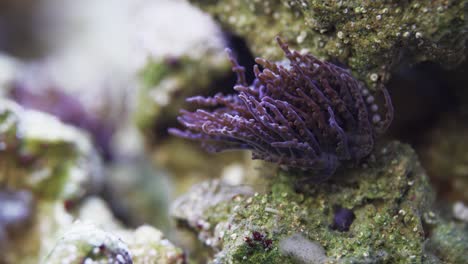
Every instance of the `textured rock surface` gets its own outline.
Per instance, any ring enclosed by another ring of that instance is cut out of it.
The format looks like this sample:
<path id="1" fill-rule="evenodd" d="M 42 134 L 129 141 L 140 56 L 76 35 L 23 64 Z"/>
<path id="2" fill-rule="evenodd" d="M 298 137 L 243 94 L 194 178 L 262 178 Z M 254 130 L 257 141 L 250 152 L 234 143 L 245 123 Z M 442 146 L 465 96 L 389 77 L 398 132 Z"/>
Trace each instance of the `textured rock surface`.
<path id="1" fill-rule="evenodd" d="M 171 216 L 175 218 L 177 221 L 186 223 L 191 228 L 195 230 L 199 233 L 199 239 L 203 241 L 206 245 L 214 247 L 219 245 L 220 239 L 214 235 L 213 225 L 220 221 L 225 220 L 226 215 L 222 213 L 218 214 L 214 213 L 208 217 L 205 215 L 206 211 L 225 203 L 229 207 L 229 202 L 242 196 L 250 196 L 254 193 L 253 189 L 247 186 L 233 186 L 225 183 L 219 180 L 213 180 L 211 181 L 203 182 L 192 187 L 189 192 L 176 200 L 171 206 Z M 227 208 L 217 208 L 223 210 Z"/>
<path id="2" fill-rule="evenodd" d="M 229 1 L 190 0 L 213 16 L 225 27 L 245 38 L 255 55 L 273 59 L 281 59 L 281 52 L 274 44 L 274 38 L 278 33 L 296 48 L 303 48 L 318 56 L 334 58 L 347 65 L 356 73 L 359 78 L 369 83 L 387 79 L 389 71 L 404 60 L 413 63 L 424 61 L 432 61 L 439 62 L 447 67 L 454 67 L 463 60 L 466 36 L 466 26 L 464 14 L 465 0 L 447 1 L 432 1 L 428 0 L 406 1 L 325 1 L 313 0 L 253 1 L 239 0 Z"/>
<path id="3" fill-rule="evenodd" d="M 317 184 L 302 184 L 307 175 L 295 175 L 285 172 L 280 172 L 270 186 L 267 193 L 261 194 L 237 196 L 233 199 L 212 203 L 213 199 L 203 199 L 200 191 L 192 191 L 184 197 L 197 197 L 200 202 L 207 202 L 209 206 L 200 208 L 203 212 L 197 221 L 203 223 L 204 229 L 190 226 L 199 233 L 209 231 L 215 236 L 208 239 L 201 237 L 204 242 L 220 240 L 216 243 L 207 243 L 220 251 L 214 257 L 214 263 L 293 263 L 293 253 L 282 254 L 280 249 L 281 241 L 296 234 L 316 245 L 315 249 L 324 248 L 326 257 L 333 262 L 354 263 L 371 262 L 404 263 L 409 260 L 415 263 L 420 263 L 425 259 L 424 244 L 426 234 L 423 225 L 423 215 L 430 213 L 433 194 L 426 177 L 412 149 L 406 145 L 394 142 L 376 150 L 368 162 L 359 168 L 343 169 L 329 182 Z M 335 211 L 338 206 L 352 211 L 355 216 L 349 227 L 349 231 L 334 229 L 332 225 L 335 217 Z M 295 260 L 305 258 L 296 255 Z M 303 191 L 297 193 L 298 188 Z"/>

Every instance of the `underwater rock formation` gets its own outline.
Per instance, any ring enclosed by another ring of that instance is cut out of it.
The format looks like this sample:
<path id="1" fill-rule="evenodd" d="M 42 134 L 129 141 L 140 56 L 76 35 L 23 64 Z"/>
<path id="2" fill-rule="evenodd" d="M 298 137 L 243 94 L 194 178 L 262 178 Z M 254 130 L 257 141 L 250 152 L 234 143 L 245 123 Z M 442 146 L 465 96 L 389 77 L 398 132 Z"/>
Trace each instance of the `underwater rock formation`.
<path id="1" fill-rule="evenodd" d="M 106 231 L 92 224 L 78 221 L 73 224 L 62 236 L 56 243 L 53 249 L 46 257 L 45 262 L 51 264 L 93 263 L 137 264 L 146 264 L 150 263 L 159 264 L 180 264 L 185 263 L 185 258 L 181 250 L 175 247 L 166 239 L 165 239 L 160 231 L 150 226 L 142 226 L 133 231 L 120 231 L 118 230 Z"/>
<path id="2" fill-rule="evenodd" d="M 329 182 L 306 185 L 296 182 L 303 176 L 282 171 L 273 179 L 266 193 L 250 195 L 241 194 L 232 199 L 213 204 L 210 199 L 204 199 L 203 192 L 194 190 L 179 199 L 197 201 L 208 204 L 195 221 L 183 215 L 174 215 L 178 221 L 201 222 L 205 224 L 212 237 L 200 237 L 204 243 L 220 251 L 214 255 L 213 263 L 294 263 L 292 253 L 282 246 L 281 241 L 297 233 L 315 245 L 314 250 L 323 247 L 328 262 L 359 263 L 407 263 L 422 263 L 426 257 L 424 246 L 428 233 L 424 225 L 435 213 L 431 211 L 434 196 L 425 174 L 414 152 L 409 146 L 397 142 L 393 142 L 384 146 L 380 146 L 370 155 L 374 158 L 360 168 L 339 171 Z M 334 230 L 333 224 L 337 206 L 350 210 L 356 216 L 347 230 Z M 268 247 L 262 247 L 257 243 L 249 243 L 257 233 L 271 241 Z M 188 225 L 193 231 L 200 232 L 200 229 L 193 225 Z M 205 243 L 209 241 L 219 241 L 216 243 Z M 175 208 L 179 206 L 176 201 Z M 302 257 L 296 255 L 295 259 Z"/>
<path id="3" fill-rule="evenodd" d="M 148 226 L 143 226 L 135 230 L 125 229 L 117 222 L 102 201 L 98 199 L 88 199 L 82 203 L 77 202 L 99 186 L 102 180 L 102 166 L 99 158 L 89 139 L 82 131 L 64 124 L 51 115 L 31 110 L 27 110 L 8 100 L 0 99 L 0 228 L 0 263 L 37 263 L 42 260 L 46 263 L 76 263 L 88 258 L 92 261 L 105 261 L 105 263 L 140 263 L 177 264 L 184 263 L 185 259 L 182 251 L 171 244 L 160 231 Z M 82 219 L 82 222 L 72 223 L 77 219 Z M 125 238 L 123 243 L 120 237 Z"/>
<path id="4" fill-rule="evenodd" d="M 187 263 L 184 252 L 179 248 L 173 245 L 169 240 L 165 238 L 162 232 L 148 225 L 143 225 L 132 231 L 125 234 L 120 234 L 127 244 L 132 256 L 133 264 L 145 264 L 149 263 L 162 264 L 183 264 Z"/>
<path id="5" fill-rule="evenodd" d="M 167 129 L 177 124 L 176 118 L 180 109 L 189 107 L 184 98 L 200 94 L 208 94 L 214 90 L 219 89 L 214 84 L 229 75 L 229 61 L 220 48 L 207 50 L 201 49 L 197 55 L 182 55 L 178 57 L 168 56 L 164 58 L 156 58 L 149 60 L 147 64 L 141 73 L 141 85 L 137 99 L 138 103 L 134 114 L 137 127 L 143 134 L 147 148 L 152 151 L 155 162 L 159 167 L 169 170 L 176 180 L 176 191 L 180 193 L 185 191 L 193 184 L 211 178 L 219 176 L 224 166 L 243 159 L 238 153 L 228 153 L 218 156 L 209 155 L 195 144 L 188 144 L 183 140 L 167 136 Z M 205 166 L 208 160 L 213 166 Z"/>
<path id="6" fill-rule="evenodd" d="M 48 113 L 55 116 L 63 122 L 87 131 L 92 136 L 93 142 L 97 145 L 96 149 L 100 152 L 105 160 L 110 160 L 112 157 L 111 140 L 116 128 L 116 124 L 99 116 L 95 113 L 91 113 L 76 97 L 63 91 L 49 82 L 50 87 L 46 88 L 30 87 L 28 82 L 23 83 L 18 79 L 12 86 L 10 93 L 10 98 L 25 108 Z"/>
<path id="7" fill-rule="evenodd" d="M 177 248 L 168 240 L 164 236 L 162 232 L 146 224 L 135 229 L 125 229 L 112 215 L 104 201 L 96 197 L 89 197 L 78 209 L 76 215 L 73 215 L 74 219 L 79 219 L 72 223 L 62 223 L 53 243 L 49 247 L 44 262 L 53 264 L 76 263 L 81 261 L 84 263 L 91 263 L 146 264 L 150 263 L 161 264 L 180 264 L 185 263 L 185 257 L 181 249 Z"/>
<path id="8" fill-rule="evenodd" d="M 48 256 L 45 261 L 50 264 L 59 263 L 77 263 L 81 261 L 83 263 L 105 263 L 128 264 L 133 264 L 128 247 L 121 239 L 111 233 L 106 232 L 98 228 L 91 224 L 77 222 L 68 230 L 58 242 L 56 246 Z"/>
<path id="9" fill-rule="evenodd" d="M 221 30 L 213 19 L 186 1 L 161 1 L 133 1 L 128 4 L 133 22 L 132 32 L 135 36 L 134 40 L 137 44 L 135 57 L 142 61 L 138 65 L 139 76 L 138 92 L 136 100 L 135 118 L 136 124 L 144 134 L 145 138 L 152 148 L 160 145 L 167 134 L 167 129 L 174 121 L 179 109 L 186 105 L 184 98 L 200 93 L 210 92 L 210 89 L 217 89 L 211 86 L 229 73 L 229 62 L 222 53 L 226 44 Z M 172 28 L 176 24 L 176 29 Z"/>
<path id="10" fill-rule="evenodd" d="M 41 199 L 77 199 L 82 196 L 87 187 L 96 187 L 102 179 L 100 161 L 87 136 L 79 130 L 61 123 L 58 119 L 47 114 L 32 110 L 27 110 L 8 100 L 0 98 L 0 182 L 1 186 L 12 190 L 23 189 L 31 191 L 35 196 Z"/>
<path id="11" fill-rule="evenodd" d="M 8 205 L 8 201 L 2 201 L 1 210 L 3 214 L 8 214 L 1 219 L 13 221 L 11 217 L 21 212 L 25 213 L 19 218 L 15 218 L 13 225 L 20 224 L 22 229 L 12 232 L 12 226 L 0 224 L 1 229 L 6 229 L 8 235 L 5 239 L 1 237 L 0 244 L 4 243 L 8 250 L 2 250 L 0 254 L 0 263 L 37 263 L 43 249 L 47 247 L 48 241 L 52 239 L 58 225 L 71 217 L 66 215 L 65 210 L 66 205 L 82 198 L 87 192 L 91 192 L 101 184 L 101 163 L 87 136 L 79 130 L 61 123 L 57 118 L 37 111 L 27 110 L 8 100 L 0 98 L 0 193 L 24 194 L 17 197 L 29 197 L 30 201 L 21 206 L 25 201 L 18 200 L 15 209 Z"/>
<path id="12" fill-rule="evenodd" d="M 180 221 L 184 222 L 193 229 L 197 230 L 199 239 L 203 240 L 206 245 L 211 246 L 219 245 L 220 240 L 213 235 L 213 226 L 205 218 L 204 213 L 212 207 L 231 201 L 237 197 L 250 196 L 254 194 L 254 192 L 252 188 L 248 186 L 235 186 L 227 184 L 219 180 L 213 180 L 211 181 L 203 182 L 193 186 L 189 191 L 189 193 L 178 198 L 171 206 L 170 215 Z M 212 217 L 219 217 L 213 214 Z M 220 217 L 224 217 L 221 213 Z"/>
<path id="13" fill-rule="evenodd" d="M 245 38 L 255 55 L 279 60 L 282 54 L 273 41 L 274 37 L 279 34 L 295 47 L 302 47 L 314 54 L 337 60 L 349 66 L 358 77 L 370 84 L 387 80 L 391 71 L 401 63 L 415 63 L 423 61 L 431 61 L 440 63 L 448 68 L 452 68 L 464 60 L 465 54 L 465 42 L 467 38 L 465 18 L 466 0 L 442 1 L 417 0 L 413 1 L 339 1 L 293 0 L 284 1 L 270 0 L 261 1 L 231 0 L 220 1 L 190 0 L 195 4 L 218 20 L 222 26 Z"/>
<path id="14" fill-rule="evenodd" d="M 309 54 L 302 55 L 298 52 L 289 50 L 288 46 L 277 37 L 278 43 L 291 64 L 283 66 L 261 59 L 255 61 L 264 68 L 261 72 L 257 64 L 254 69 L 256 78 L 251 86 L 247 84 L 243 69 L 230 54 L 234 72 L 238 73 L 238 84 L 234 88 L 239 94 L 224 96 L 220 94 L 213 97 L 193 97 L 186 100 L 195 103 L 208 110 L 198 109 L 195 113 L 183 110 L 178 120 L 187 130 L 172 129 L 168 130 L 172 134 L 184 138 L 201 141 L 204 148 L 211 152 L 218 152 L 235 149 L 243 149 L 252 150 L 252 159 L 260 159 L 294 168 L 316 170 L 324 179 L 333 174 L 341 162 L 350 161 L 359 161 L 372 151 L 376 135 L 385 132 L 393 118 L 393 110 L 388 92 L 382 87 L 385 100 L 384 118 L 382 119 L 374 97 L 362 83 L 353 78 L 349 72 L 333 64 L 321 61 Z"/>
<path id="15" fill-rule="evenodd" d="M 206 50 L 200 49 L 200 53 L 196 57 L 192 55 L 182 55 L 178 57 L 169 56 L 162 58 L 150 59 L 141 72 L 141 85 L 138 98 L 137 108 L 135 114 L 136 123 L 139 128 L 144 134 L 147 141 L 151 145 L 160 144 L 159 140 L 165 137 L 167 128 L 176 117 L 180 109 L 186 106 L 185 98 L 191 96 L 201 93 L 206 93 L 214 88 L 209 86 L 224 76 L 229 72 L 229 61 L 225 58 L 221 48 L 217 49 Z"/>

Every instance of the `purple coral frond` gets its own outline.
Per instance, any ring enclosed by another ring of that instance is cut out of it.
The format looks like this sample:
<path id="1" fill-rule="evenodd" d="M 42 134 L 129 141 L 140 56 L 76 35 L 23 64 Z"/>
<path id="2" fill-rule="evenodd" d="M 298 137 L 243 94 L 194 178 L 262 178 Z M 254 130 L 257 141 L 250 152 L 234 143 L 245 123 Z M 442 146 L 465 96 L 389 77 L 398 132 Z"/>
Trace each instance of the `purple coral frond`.
<path id="1" fill-rule="evenodd" d="M 349 71 L 325 61 L 321 61 L 309 54 L 303 54 L 290 50 L 287 44 L 277 37 L 277 42 L 290 62 L 290 66 L 283 66 L 258 57 L 253 70 L 256 78 L 250 86 L 246 83 L 244 67 L 240 66 L 230 50 L 226 50 L 238 79 L 234 89 L 238 94 L 232 95 L 217 94 L 212 97 L 195 96 L 186 101 L 206 108 L 191 112 L 182 110 L 178 120 L 186 129 L 169 129 L 170 134 L 180 137 L 200 141 L 205 149 L 214 152 L 237 149 L 252 150 L 252 159 L 260 159 L 293 168 L 309 169 L 320 173 L 323 180 L 332 175 L 340 164 L 347 161 L 357 161 L 368 155 L 373 149 L 376 136 L 387 129 L 393 118 L 393 109 L 389 94 L 385 88 L 381 88 L 385 102 L 381 112 L 385 111 L 383 121 L 380 115 L 374 98 L 361 82 L 352 77 Z"/>
<path id="2" fill-rule="evenodd" d="M 241 85 L 248 86 L 248 84 L 246 80 L 245 72 L 245 68 L 239 65 L 236 59 L 233 54 L 232 50 L 228 48 L 226 48 L 225 51 L 228 55 L 230 61 L 233 67 L 232 66 L 232 71 L 236 73 L 237 77 L 237 83 Z"/>

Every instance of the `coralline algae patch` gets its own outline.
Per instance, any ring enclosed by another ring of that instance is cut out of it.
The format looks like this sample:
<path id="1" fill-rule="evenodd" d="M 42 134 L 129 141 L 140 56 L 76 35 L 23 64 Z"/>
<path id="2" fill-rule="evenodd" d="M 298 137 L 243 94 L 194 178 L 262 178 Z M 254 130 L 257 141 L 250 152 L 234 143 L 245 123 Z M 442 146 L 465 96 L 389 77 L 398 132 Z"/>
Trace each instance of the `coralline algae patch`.
<path id="1" fill-rule="evenodd" d="M 421 263 L 425 258 L 424 244 L 426 233 L 423 227 L 423 215 L 429 214 L 433 198 L 433 194 L 426 177 L 412 149 L 405 145 L 394 142 L 376 150 L 373 155 L 375 160 L 367 163 L 363 168 L 340 170 L 333 181 L 301 187 L 302 193 L 296 192 L 298 176 L 287 172 L 280 172 L 265 194 L 243 195 L 236 196 L 231 200 L 221 202 L 204 210 L 197 221 L 192 220 L 188 223 L 206 223 L 205 235 L 201 237 L 202 241 L 220 241 L 208 245 L 221 251 L 214 256 L 214 263 L 292 263 L 305 257 L 290 250 L 283 240 L 298 234 L 315 245 L 314 252 L 319 252 L 322 247 L 328 263 L 355 263 L 369 262 L 402 263 L 409 260 L 413 263 Z M 355 219 L 349 223 L 349 230 L 333 228 L 337 205 L 347 209 L 355 215 Z M 195 199 L 193 192 L 180 199 Z M 188 220 L 178 216 L 179 222 Z M 198 228 L 192 224 L 191 228 L 199 232 Z"/>

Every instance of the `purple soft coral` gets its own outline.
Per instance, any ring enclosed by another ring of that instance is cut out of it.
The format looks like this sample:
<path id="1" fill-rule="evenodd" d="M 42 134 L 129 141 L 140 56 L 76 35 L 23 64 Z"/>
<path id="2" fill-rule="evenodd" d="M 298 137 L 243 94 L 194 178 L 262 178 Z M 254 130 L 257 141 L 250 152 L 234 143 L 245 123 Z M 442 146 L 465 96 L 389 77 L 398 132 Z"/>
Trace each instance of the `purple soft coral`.
<path id="1" fill-rule="evenodd" d="M 187 130 L 169 129 L 170 134 L 189 139 L 199 140 L 207 150 L 214 152 L 236 149 L 252 149 L 254 159 L 261 159 L 290 167 L 314 170 L 327 177 L 333 174 L 341 162 L 350 160 L 357 161 L 368 155 L 372 151 L 376 135 L 385 132 L 393 117 L 393 110 L 389 94 L 385 88 L 381 89 L 385 99 L 385 118 L 381 118 L 374 98 L 361 82 L 352 77 L 348 71 L 328 62 L 319 60 L 310 54 L 302 55 L 298 52 L 289 50 L 288 46 L 278 38 L 276 39 L 290 62 L 289 66 L 282 66 L 257 57 L 256 63 L 264 67 L 262 72 L 256 64 L 254 71 L 256 78 L 251 86 L 246 83 L 244 68 L 238 65 L 231 52 L 227 50 L 238 78 L 238 84 L 234 87 L 238 95 L 224 95 L 218 94 L 213 97 L 191 97 L 188 101 L 213 110 L 200 109 L 195 112 L 182 111 L 178 120 Z"/>

